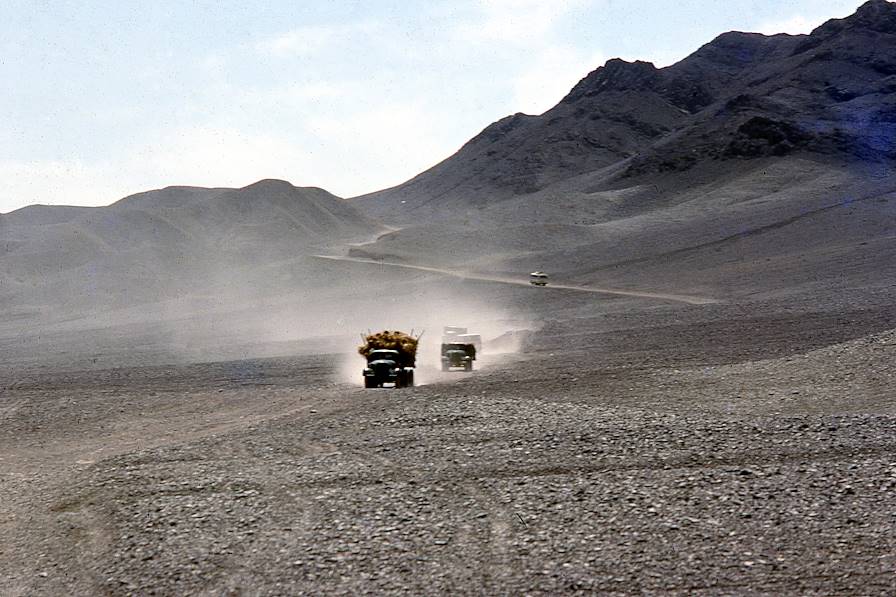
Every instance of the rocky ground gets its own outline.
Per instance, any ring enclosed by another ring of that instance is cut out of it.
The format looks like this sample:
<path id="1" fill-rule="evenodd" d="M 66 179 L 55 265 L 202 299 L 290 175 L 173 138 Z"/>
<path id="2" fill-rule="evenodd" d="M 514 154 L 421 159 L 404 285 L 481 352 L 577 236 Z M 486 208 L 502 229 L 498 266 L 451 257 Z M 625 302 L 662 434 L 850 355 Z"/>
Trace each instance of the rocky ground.
<path id="1" fill-rule="evenodd" d="M 4 373 L 0 414 L 0 594 L 216 595 L 665 593 L 680 594 L 890 594 L 896 591 L 896 364 L 896 310 L 884 301 L 803 311 L 772 304 L 691 306 L 613 299 L 589 312 L 574 299 L 517 353 L 493 357 L 474 373 L 432 374 L 432 383 L 407 390 L 366 390 L 339 380 L 342 354 L 78 371 L 10 369 Z"/>

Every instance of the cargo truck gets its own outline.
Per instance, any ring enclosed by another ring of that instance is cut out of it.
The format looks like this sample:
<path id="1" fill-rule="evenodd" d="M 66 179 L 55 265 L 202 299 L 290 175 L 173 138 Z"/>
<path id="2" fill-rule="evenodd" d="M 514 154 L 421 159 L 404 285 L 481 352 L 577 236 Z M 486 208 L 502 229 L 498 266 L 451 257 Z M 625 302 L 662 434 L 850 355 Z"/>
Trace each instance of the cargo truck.
<path id="1" fill-rule="evenodd" d="M 378 388 L 390 385 L 395 388 L 414 387 L 414 375 L 417 347 L 420 336 L 415 337 L 398 331 L 387 331 L 362 336 L 363 344 L 358 348 L 358 352 L 366 359 L 367 364 L 363 371 L 364 383 L 365 388 Z"/>

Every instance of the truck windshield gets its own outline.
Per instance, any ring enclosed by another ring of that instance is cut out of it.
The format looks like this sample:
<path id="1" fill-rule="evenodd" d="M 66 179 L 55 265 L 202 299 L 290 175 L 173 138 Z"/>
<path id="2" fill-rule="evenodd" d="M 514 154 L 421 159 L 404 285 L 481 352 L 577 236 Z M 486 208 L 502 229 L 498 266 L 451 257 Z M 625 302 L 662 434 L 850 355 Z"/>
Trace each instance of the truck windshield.
<path id="1" fill-rule="evenodd" d="M 393 360 L 393 361 L 397 360 L 398 355 L 398 351 L 388 350 L 376 350 L 369 353 L 368 360 Z"/>

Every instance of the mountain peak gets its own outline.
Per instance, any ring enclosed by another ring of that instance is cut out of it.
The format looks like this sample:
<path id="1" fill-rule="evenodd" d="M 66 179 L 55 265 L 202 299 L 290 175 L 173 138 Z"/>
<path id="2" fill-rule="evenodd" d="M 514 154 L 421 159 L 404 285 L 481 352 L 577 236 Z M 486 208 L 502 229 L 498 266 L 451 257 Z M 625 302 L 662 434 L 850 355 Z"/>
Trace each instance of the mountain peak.
<path id="1" fill-rule="evenodd" d="M 870 0 L 857 9 L 855 14 L 845 19 L 857 26 L 862 26 L 876 31 L 892 33 L 896 31 L 896 4 L 887 0 Z"/>
<path id="2" fill-rule="evenodd" d="M 858 8 L 854 14 L 842 19 L 832 19 L 821 25 L 812 32 L 813 36 L 820 34 L 824 36 L 838 33 L 848 29 L 863 29 L 883 33 L 896 33 L 896 3 L 886 0 L 870 0 Z"/>
<path id="3" fill-rule="evenodd" d="M 525 125 L 526 122 L 535 117 L 519 112 L 512 115 L 504 117 L 488 126 L 478 135 L 472 141 L 483 140 L 492 143 L 498 141 L 514 131 Z"/>
<path id="4" fill-rule="evenodd" d="M 275 192 L 292 191 L 296 189 L 296 187 L 287 181 L 279 179 L 262 179 L 238 190 L 243 191 L 258 191 Z"/>
<path id="5" fill-rule="evenodd" d="M 735 31 L 721 34 L 678 63 L 659 69 L 649 62 L 612 59 L 582 78 L 560 104 L 538 116 L 517 114 L 493 123 L 449 158 L 405 184 L 371 195 L 371 212 L 401 224 L 428 218 L 434 221 L 524 195 L 539 192 L 586 174 L 595 180 L 610 171 L 613 186 L 625 177 L 683 172 L 711 162 L 714 169 L 727 160 L 774 159 L 790 154 L 878 163 L 896 158 L 891 139 L 896 138 L 896 106 L 894 102 L 896 67 L 896 2 L 871 0 L 846 19 L 831 20 L 808 35 L 769 35 Z M 423 208 L 408 217 L 409 207 Z"/>
<path id="6" fill-rule="evenodd" d="M 896 11 L 896 4 L 890 0 L 868 0 L 857 9 L 852 18 L 862 15 L 879 15 L 887 12 L 891 13 Z"/>
<path id="7" fill-rule="evenodd" d="M 566 103 L 574 102 L 584 96 L 591 96 L 608 91 L 642 90 L 651 86 L 658 79 L 659 71 L 652 62 L 640 61 L 629 62 L 619 58 L 615 58 L 607 61 L 605 65 L 593 71 L 580 81 L 562 101 Z"/>

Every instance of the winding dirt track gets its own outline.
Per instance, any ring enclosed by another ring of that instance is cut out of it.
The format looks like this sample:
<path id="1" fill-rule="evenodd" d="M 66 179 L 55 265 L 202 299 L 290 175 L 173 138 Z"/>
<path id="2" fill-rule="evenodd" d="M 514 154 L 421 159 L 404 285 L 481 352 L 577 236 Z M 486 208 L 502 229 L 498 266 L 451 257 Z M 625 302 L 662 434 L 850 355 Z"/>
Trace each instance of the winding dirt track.
<path id="1" fill-rule="evenodd" d="M 326 255 L 312 255 L 316 258 L 338 261 L 352 262 L 432 272 L 459 278 L 525 286 L 531 285 L 527 280 L 452 270 L 419 265 L 405 264 L 369 259 Z M 553 283 L 543 289 L 562 290 L 602 294 L 628 296 L 684 303 L 694 305 L 702 305 L 722 302 L 713 298 L 665 293 L 647 292 L 600 287 L 578 286 Z"/>

